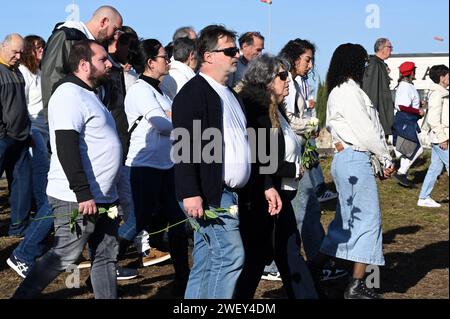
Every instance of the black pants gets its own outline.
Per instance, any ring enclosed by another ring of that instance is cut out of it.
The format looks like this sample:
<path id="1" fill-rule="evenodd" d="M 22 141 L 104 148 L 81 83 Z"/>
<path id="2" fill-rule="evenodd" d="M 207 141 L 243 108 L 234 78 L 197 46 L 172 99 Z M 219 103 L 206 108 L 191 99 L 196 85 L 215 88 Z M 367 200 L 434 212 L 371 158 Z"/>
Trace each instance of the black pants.
<path id="1" fill-rule="evenodd" d="M 159 210 L 165 217 L 171 226 L 186 219 L 185 215 L 178 204 L 175 194 L 174 179 L 174 169 L 164 170 L 146 167 L 131 167 L 130 180 L 136 219 L 136 232 L 138 233 L 147 228 L 151 224 L 152 215 L 158 203 L 160 203 Z M 169 247 L 176 274 L 176 278 L 180 280 L 187 280 L 189 275 L 188 256 L 188 244 L 186 232 L 185 222 L 175 227 L 170 228 L 168 232 L 169 243 Z"/>
<path id="2" fill-rule="evenodd" d="M 245 263 L 236 288 L 236 299 L 252 299 L 255 293 L 264 270 L 265 265 L 274 260 L 280 272 L 288 298 L 293 299 L 315 299 L 317 296 L 312 278 L 304 260 L 300 253 L 301 245 L 301 240 L 291 202 L 295 196 L 295 192 L 279 191 L 284 208 L 276 218 L 269 215 L 267 203 L 261 190 L 261 197 L 248 199 L 240 197 L 240 229 L 245 251 Z"/>

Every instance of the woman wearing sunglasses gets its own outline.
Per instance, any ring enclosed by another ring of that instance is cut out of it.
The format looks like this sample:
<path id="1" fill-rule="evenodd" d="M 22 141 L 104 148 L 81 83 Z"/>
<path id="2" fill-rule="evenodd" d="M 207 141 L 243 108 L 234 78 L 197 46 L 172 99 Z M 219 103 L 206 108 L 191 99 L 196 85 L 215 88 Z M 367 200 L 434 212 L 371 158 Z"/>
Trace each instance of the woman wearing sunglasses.
<path id="1" fill-rule="evenodd" d="M 299 179 L 302 175 L 299 160 L 301 145 L 296 135 L 291 129 L 286 118 L 283 101 L 289 92 L 289 66 L 286 61 L 267 55 L 263 55 L 250 63 L 243 80 L 243 85 L 240 95 L 244 103 L 250 130 L 256 133 L 256 139 L 251 147 L 256 163 L 252 165 L 252 174 L 249 182 L 240 196 L 240 229 L 246 256 L 244 267 L 238 282 L 236 297 L 246 299 L 253 297 L 267 263 L 274 259 L 280 272 L 288 297 L 292 299 L 317 298 L 312 279 L 300 252 L 301 242 L 291 201 L 296 195 Z M 271 209 L 266 199 L 271 193 L 279 194 L 277 206 L 281 205 L 281 210 L 278 215 L 270 214 Z M 258 157 L 260 153 L 268 154 L 270 149 L 270 163 L 265 163 Z M 268 166 L 276 168 L 271 172 L 267 170 Z"/>

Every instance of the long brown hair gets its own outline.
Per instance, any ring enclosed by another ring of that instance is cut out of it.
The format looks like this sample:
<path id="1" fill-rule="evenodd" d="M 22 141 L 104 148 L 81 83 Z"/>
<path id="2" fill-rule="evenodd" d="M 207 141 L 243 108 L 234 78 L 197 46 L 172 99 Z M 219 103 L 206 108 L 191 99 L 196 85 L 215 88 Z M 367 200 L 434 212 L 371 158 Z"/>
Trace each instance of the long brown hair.
<path id="1" fill-rule="evenodd" d="M 45 41 L 41 37 L 34 35 L 30 35 L 24 38 L 24 46 L 24 52 L 22 55 L 20 63 L 28 68 L 33 74 L 37 74 L 40 67 L 40 63 L 37 59 L 36 52 L 36 48 L 40 46 L 45 47 Z"/>

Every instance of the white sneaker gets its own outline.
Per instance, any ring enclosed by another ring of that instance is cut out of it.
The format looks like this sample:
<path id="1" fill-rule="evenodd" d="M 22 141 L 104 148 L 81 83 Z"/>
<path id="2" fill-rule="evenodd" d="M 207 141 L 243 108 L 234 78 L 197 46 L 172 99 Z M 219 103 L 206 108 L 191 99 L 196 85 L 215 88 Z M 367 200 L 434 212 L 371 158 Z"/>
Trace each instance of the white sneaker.
<path id="1" fill-rule="evenodd" d="M 417 205 L 421 207 L 437 208 L 441 207 L 441 204 L 437 203 L 436 201 L 431 198 L 428 198 L 424 199 L 419 199 Z"/>
<path id="2" fill-rule="evenodd" d="M 271 281 L 282 281 L 281 276 L 279 272 L 264 272 L 261 278 L 261 279 Z"/>
<path id="3" fill-rule="evenodd" d="M 321 203 L 329 201 L 337 198 L 338 196 L 338 194 L 333 192 L 329 190 L 326 190 L 323 194 L 322 196 L 318 197 L 318 201 Z"/>

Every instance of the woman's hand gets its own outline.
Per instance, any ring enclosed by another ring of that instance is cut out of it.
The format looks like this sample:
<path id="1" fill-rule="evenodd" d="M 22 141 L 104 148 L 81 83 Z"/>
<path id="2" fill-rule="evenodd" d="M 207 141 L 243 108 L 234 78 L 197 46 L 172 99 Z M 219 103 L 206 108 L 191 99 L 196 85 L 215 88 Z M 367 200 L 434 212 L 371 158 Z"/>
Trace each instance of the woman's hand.
<path id="1" fill-rule="evenodd" d="M 279 214 L 282 208 L 282 202 L 280 197 L 276 189 L 275 188 L 271 188 L 265 191 L 265 197 L 268 202 L 269 209 L 268 211 L 271 216 L 274 216 Z"/>
<path id="2" fill-rule="evenodd" d="M 447 150 L 448 148 L 448 140 L 444 142 L 439 144 L 439 147 L 443 150 Z"/>
<path id="3" fill-rule="evenodd" d="M 389 178 L 397 171 L 395 167 L 395 165 L 393 165 L 389 167 L 385 169 L 384 170 L 384 176 L 385 178 Z"/>

